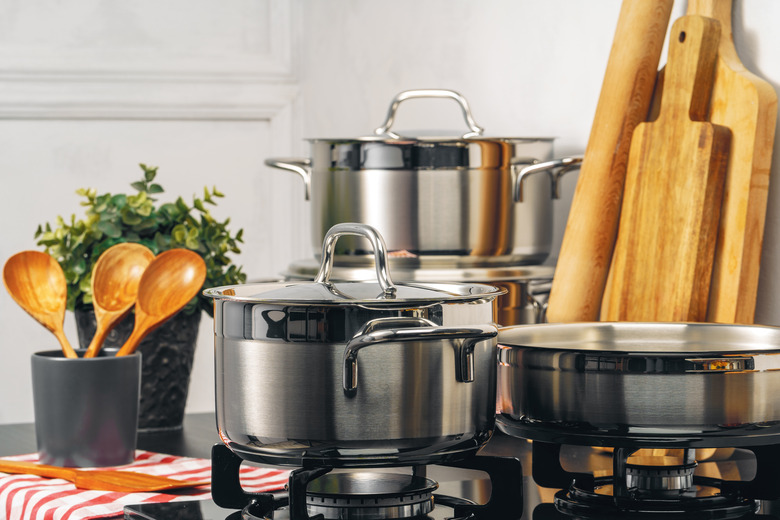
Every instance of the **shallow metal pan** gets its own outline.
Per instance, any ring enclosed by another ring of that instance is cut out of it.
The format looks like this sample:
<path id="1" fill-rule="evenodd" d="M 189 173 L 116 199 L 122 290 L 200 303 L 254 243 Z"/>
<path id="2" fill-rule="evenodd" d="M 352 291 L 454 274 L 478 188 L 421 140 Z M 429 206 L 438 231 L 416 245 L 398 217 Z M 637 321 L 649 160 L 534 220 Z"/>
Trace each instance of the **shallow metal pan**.
<path id="1" fill-rule="evenodd" d="M 497 404 L 499 428 L 512 435 L 555 442 L 609 446 L 693 446 L 710 447 L 764 444 L 780 440 L 780 328 L 760 326 L 670 323 L 622 323 L 529 324 L 499 330 L 499 344 Z"/>

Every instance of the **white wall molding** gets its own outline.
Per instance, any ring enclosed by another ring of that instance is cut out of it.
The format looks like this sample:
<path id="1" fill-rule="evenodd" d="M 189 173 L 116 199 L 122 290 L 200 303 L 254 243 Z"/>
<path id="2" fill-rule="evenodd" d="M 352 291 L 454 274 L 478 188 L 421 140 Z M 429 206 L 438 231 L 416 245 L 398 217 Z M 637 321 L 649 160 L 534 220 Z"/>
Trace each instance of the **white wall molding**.
<path id="1" fill-rule="evenodd" d="M 26 37 L 25 32 L 33 29 L 22 14 L 17 16 L 18 29 L 5 39 L 0 39 L 0 119 L 108 119 L 257 120 L 268 119 L 291 104 L 298 95 L 297 79 L 293 72 L 293 46 L 292 5 L 288 0 L 245 0 L 242 4 L 246 16 L 223 19 L 207 38 L 182 23 L 177 34 L 181 43 L 172 36 L 155 34 L 154 15 L 144 12 L 143 0 L 127 14 L 132 23 L 126 33 L 109 38 L 109 44 L 101 46 L 85 45 L 77 39 L 83 30 L 81 17 L 65 21 L 70 30 L 58 34 L 63 43 L 56 48 L 36 46 L 33 37 Z M 193 27 L 209 26 L 209 14 L 218 19 L 223 13 L 219 5 L 208 2 L 197 2 L 201 18 Z M 79 15 L 106 22 L 105 32 L 111 29 L 112 16 L 90 11 Z M 156 50 L 144 37 L 167 39 L 168 45 Z M 168 14 L 165 7 L 159 7 L 161 16 Z M 229 22 L 240 26 L 226 28 Z"/>
<path id="2" fill-rule="evenodd" d="M 298 94 L 298 88 L 292 79 L 278 83 L 269 83 L 263 78 L 237 81 L 209 80 L 198 78 L 175 82 L 163 80 L 140 80 L 136 77 L 128 76 L 110 81 L 92 78 L 77 78 L 70 76 L 67 81 L 31 79 L 9 81 L 0 76 L 0 119 L 142 119 L 219 120 L 261 120 L 271 118 L 279 111 L 290 105 Z"/>

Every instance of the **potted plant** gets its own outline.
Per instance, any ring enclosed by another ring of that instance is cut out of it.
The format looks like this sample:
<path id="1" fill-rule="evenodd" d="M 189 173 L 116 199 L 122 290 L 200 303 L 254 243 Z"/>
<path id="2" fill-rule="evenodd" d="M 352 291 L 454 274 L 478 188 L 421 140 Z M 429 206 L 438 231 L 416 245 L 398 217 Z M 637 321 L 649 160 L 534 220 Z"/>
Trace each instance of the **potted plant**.
<path id="1" fill-rule="evenodd" d="M 39 226 L 35 234 L 38 243 L 62 265 L 68 285 L 68 309 L 75 312 L 80 345 L 85 348 L 95 331 L 95 321 L 92 309 L 91 277 L 94 264 L 105 250 L 119 242 L 138 242 L 148 247 L 156 254 L 172 248 L 187 248 L 200 254 L 206 263 L 207 273 L 204 288 L 242 283 L 247 279 L 241 267 L 234 264 L 227 255 L 240 252 L 238 244 L 242 242 L 242 228 L 234 234 L 228 229 L 230 219 L 220 222 L 211 215 L 206 205 L 216 205 L 215 199 L 225 196 L 215 188 L 204 188 L 203 197 L 193 197 L 190 205 L 180 196 L 175 201 L 158 205 L 155 196 L 165 190 L 155 180 L 157 168 L 141 164 L 142 179 L 131 184 L 136 194 L 97 194 L 96 189 L 79 189 L 76 193 L 84 198 L 85 215 L 81 219 L 71 214 L 70 221 L 58 216 L 55 223 Z M 212 301 L 198 294 L 183 310 L 148 336 L 139 346 L 144 362 L 139 425 L 141 429 L 181 428 L 196 340 L 202 310 L 213 316 Z M 132 330 L 132 314 L 112 331 L 106 341 L 105 346 L 121 346 Z"/>

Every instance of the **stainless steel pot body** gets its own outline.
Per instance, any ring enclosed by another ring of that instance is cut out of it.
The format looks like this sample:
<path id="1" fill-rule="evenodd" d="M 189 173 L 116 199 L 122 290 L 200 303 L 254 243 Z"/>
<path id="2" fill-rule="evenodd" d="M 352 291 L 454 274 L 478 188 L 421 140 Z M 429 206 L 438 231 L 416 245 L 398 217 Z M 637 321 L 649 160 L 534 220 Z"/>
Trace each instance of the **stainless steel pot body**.
<path id="1" fill-rule="evenodd" d="M 491 436 L 495 422 L 496 327 L 492 324 L 492 302 L 503 290 L 479 284 L 394 284 L 386 270 L 383 241 L 376 232 L 363 233 L 365 225 L 343 224 L 331 229 L 324 240 L 322 269 L 313 282 L 284 282 L 223 287 L 206 290 L 205 294 L 214 298 L 216 409 L 220 438 L 242 458 L 266 463 L 299 466 L 311 461 L 333 466 L 420 464 L 460 457 L 479 449 Z M 378 282 L 331 282 L 330 277 L 335 241 L 343 230 L 359 230 L 381 253 L 376 254 Z"/>
<path id="2" fill-rule="evenodd" d="M 319 248 L 326 231 L 337 222 L 352 221 L 370 224 L 382 233 L 391 251 L 405 251 L 422 257 L 468 257 L 474 264 L 497 263 L 541 263 L 549 254 L 552 244 L 552 200 L 549 181 L 541 177 L 530 178 L 526 183 L 524 202 L 514 203 L 512 186 L 517 175 L 512 161 L 544 161 L 552 158 L 552 144 L 550 140 L 481 141 L 470 143 L 458 141 L 430 143 L 366 142 L 351 143 L 317 140 L 312 141 L 311 179 L 312 183 L 311 213 L 312 245 Z M 425 146 L 440 150 L 450 148 L 455 159 L 451 166 L 425 164 Z M 366 254 L 366 247 L 356 240 L 344 241 L 338 255 Z M 493 161 L 484 161 L 492 155 Z"/>
<path id="3" fill-rule="evenodd" d="M 246 459 L 274 464 L 299 465 L 305 460 L 316 460 L 329 465 L 349 466 L 424 462 L 451 458 L 477 450 L 492 436 L 495 416 L 495 338 L 482 340 L 473 345 L 473 381 L 462 380 L 460 340 L 397 340 L 362 350 L 358 357 L 358 385 L 353 396 L 343 390 L 345 346 L 366 318 L 363 310 L 320 307 L 287 307 L 217 301 L 215 307 L 216 404 L 218 433 L 231 449 Z M 466 308 L 445 308 L 435 305 L 429 308 L 387 310 L 387 316 L 409 316 L 413 313 L 446 327 L 474 321 L 491 322 L 490 304 L 480 304 Z M 343 326 L 336 332 L 335 322 Z"/>
<path id="4" fill-rule="evenodd" d="M 559 172 L 576 165 L 578 159 L 553 160 L 553 138 L 490 138 L 481 136 L 481 128 L 471 125 L 471 133 L 455 137 L 406 138 L 390 132 L 388 122 L 374 136 L 346 139 L 310 139 L 311 157 L 307 159 L 268 159 L 265 164 L 300 174 L 306 184 L 306 195 L 311 201 L 311 244 L 316 255 L 328 228 L 340 222 L 368 223 L 382 234 L 391 253 L 403 252 L 424 261 L 435 259 L 442 263 L 467 262 L 471 265 L 509 264 L 539 264 L 548 256 L 552 246 L 552 204 Z M 467 103 L 460 95 L 451 91 L 413 91 L 399 94 L 394 101 L 387 119 L 392 122 L 399 101 L 413 97 L 451 97 L 460 103 L 467 121 L 472 120 Z M 370 254 L 366 242 L 358 237 L 340 241 L 336 253 L 340 256 Z M 530 175 L 543 170 L 550 176 Z"/>
<path id="5" fill-rule="evenodd" d="M 686 446 L 714 447 L 772 443 L 780 439 L 780 330 L 772 327 L 706 324 L 651 323 L 580 323 L 523 326 L 500 329 L 499 337 L 498 396 L 497 407 L 499 428 L 513 435 L 548 441 L 588 445 L 661 447 Z"/>

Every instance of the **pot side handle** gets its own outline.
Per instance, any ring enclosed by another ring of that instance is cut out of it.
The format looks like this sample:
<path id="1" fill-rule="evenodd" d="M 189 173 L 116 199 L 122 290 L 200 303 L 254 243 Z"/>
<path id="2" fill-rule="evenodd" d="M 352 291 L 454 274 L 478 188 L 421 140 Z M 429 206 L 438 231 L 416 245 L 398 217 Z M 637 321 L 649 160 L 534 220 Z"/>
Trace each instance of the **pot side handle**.
<path id="1" fill-rule="evenodd" d="M 477 343 L 497 336 L 497 329 L 491 325 L 482 325 L 466 327 L 447 327 L 439 326 L 428 320 L 416 317 L 390 317 L 372 320 L 365 324 L 346 345 L 343 358 L 343 388 L 345 395 L 350 397 L 356 395 L 358 383 L 358 370 L 357 357 L 359 350 L 371 345 L 394 342 L 408 342 L 430 340 L 462 340 L 453 342 L 456 353 L 456 381 L 467 383 L 473 382 L 475 377 L 474 358 L 474 348 Z"/>
<path id="2" fill-rule="evenodd" d="M 310 169 L 311 163 L 311 159 L 293 158 L 270 158 L 263 161 L 267 166 L 292 172 L 300 175 L 303 180 L 305 188 L 305 200 L 310 200 L 311 182 L 311 174 Z"/>
<path id="3" fill-rule="evenodd" d="M 518 170 L 514 184 L 514 202 L 523 202 L 523 184 L 526 178 L 531 175 L 542 172 L 547 173 L 551 182 L 552 198 L 557 200 L 560 196 L 559 189 L 559 182 L 561 177 L 568 172 L 580 168 L 583 158 L 582 156 L 576 156 L 542 162 L 529 163 L 524 159 L 513 161 L 512 166 L 512 170 Z"/>

